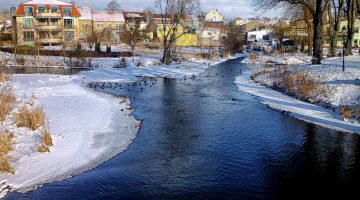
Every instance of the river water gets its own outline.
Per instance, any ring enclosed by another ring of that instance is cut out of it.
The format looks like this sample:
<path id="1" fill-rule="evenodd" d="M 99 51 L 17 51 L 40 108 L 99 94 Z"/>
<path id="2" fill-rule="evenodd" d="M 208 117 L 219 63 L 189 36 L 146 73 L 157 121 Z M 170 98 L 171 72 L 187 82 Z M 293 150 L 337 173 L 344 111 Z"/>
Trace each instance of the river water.
<path id="1" fill-rule="evenodd" d="M 323 197 L 340 197 L 344 198 L 357 193 L 360 177 L 360 158 L 359 151 L 360 139 L 358 135 L 338 132 L 300 121 L 266 107 L 253 97 L 238 90 L 234 83 L 235 77 L 247 68 L 236 59 L 209 68 L 209 70 L 194 79 L 157 79 L 147 78 L 135 84 L 122 84 L 121 88 L 106 88 L 106 92 L 118 95 L 128 95 L 131 99 L 135 118 L 142 120 L 142 127 L 134 141 L 126 151 L 94 169 L 63 181 L 51 183 L 28 193 L 10 193 L 6 199 L 163 199 L 286 199 L 309 198 L 319 194 Z"/>

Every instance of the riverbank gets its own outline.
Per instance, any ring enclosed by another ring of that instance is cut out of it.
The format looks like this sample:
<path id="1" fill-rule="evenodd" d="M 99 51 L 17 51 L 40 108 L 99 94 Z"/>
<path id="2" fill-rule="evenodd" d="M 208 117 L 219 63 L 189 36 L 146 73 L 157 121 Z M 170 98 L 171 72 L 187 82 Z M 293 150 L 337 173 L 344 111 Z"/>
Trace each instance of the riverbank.
<path id="1" fill-rule="evenodd" d="M 94 91 L 87 86 L 92 83 L 100 83 L 115 82 L 119 83 L 135 81 L 143 77 L 167 77 L 171 78 L 194 77 L 205 71 L 209 66 L 226 60 L 199 61 L 175 63 L 168 66 L 159 64 L 156 57 L 137 57 L 133 60 L 126 60 L 128 67 L 124 68 L 114 68 L 112 64 L 119 63 L 121 59 L 95 59 L 102 66 L 90 71 L 84 71 L 77 75 L 22 74 L 14 75 L 11 82 L 16 98 L 23 99 L 33 95 L 44 109 L 54 145 L 49 153 L 39 155 L 30 149 L 24 150 L 23 146 L 28 146 L 27 141 L 18 140 L 15 134 L 14 150 L 9 156 L 17 158 L 10 160 L 16 174 L 0 174 L 1 197 L 12 191 L 19 191 L 23 192 L 34 189 L 43 184 L 58 180 L 62 180 L 66 178 L 86 171 L 95 167 L 126 149 L 135 137 L 140 127 L 140 122 L 131 116 L 131 111 L 130 101 L 124 97 L 120 98 Z"/>
<path id="2" fill-rule="evenodd" d="M 85 171 L 94 167 L 111 158 L 127 148 L 135 136 L 140 126 L 138 121 L 130 115 L 132 111 L 130 107 L 130 101 L 124 98 L 120 99 L 109 95 L 98 93 L 79 84 L 79 77 L 75 76 L 40 75 L 35 74 L 33 75 L 14 75 L 12 82 L 15 96 L 20 99 L 30 95 L 36 96 L 37 100 L 44 109 L 49 126 L 49 130 L 52 135 L 54 145 L 49 153 L 42 154 L 29 151 L 22 147 L 28 145 L 26 141 L 16 140 L 20 136 L 15 135 L 14 150 L 9 156 L 17 159 L 12 162 L 14 168 L 15 174 L 0 174 L 1 190 L 2 198 L 7 192 L 16 190 L 25 191 L 34 189 L 40 185 L 57 180 L 61 180 L 68 177 Z"/>
<path id="3" fill-rule="evenodd" d="M 324 60 L 322 65 L 297 64 L 295 65 L 281 65 L 285 63 L 260 63 L 251 65 L 250 71 L 237 78 L 236 83 L 240 90 L 254 95 L 260 98 L 263 103 L 278 110 L 283 111 L 297 118 L 337 130 L 351 132 L 359 133 L 360 119 L 360 67 L 360 59 L 357 57 L 347 57 L 346 71 L 343 73 L 340 63 L 341 59 L 333 58 Z M 288 60 L 294 60 L 289 55 Z M 281 60 L 278 58 L 273 58 L 273 60 Z M 268 59 L 259 59 L 263 61 Z"/>

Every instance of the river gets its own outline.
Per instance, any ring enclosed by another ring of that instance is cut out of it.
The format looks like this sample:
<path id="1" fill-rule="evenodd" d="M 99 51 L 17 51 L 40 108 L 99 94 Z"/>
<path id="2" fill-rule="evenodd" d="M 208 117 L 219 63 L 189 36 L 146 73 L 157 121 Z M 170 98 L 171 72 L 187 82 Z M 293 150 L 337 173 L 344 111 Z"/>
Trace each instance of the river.
<path id="1" fill-rule="evenodd" d="M 58 182 L 54 182 L 27 193 L 10 193 L 5 199 L 169 199 L 289 199 L 314 197 L 313 195 L 346 197 L 346 195 L 356 194 L 360 177 L 360 158 L 359 151 L 360 139 L 358 135 L 333 131 L 292 118 L 263 105 L 253 97 L 238 90 L 234 83 L 235 77 L 246 69 L 246 64 L 241 64 L 238 58 L 209 68 L 206 72 L 195 78 L 181 79 L 146 78 L 142 81 L 135 84 L 125 84 L 120 88 L 106 88 L 106 92 L 117 95 L 126 95 L 131 98 L 135 118 L 142 120 L 142 127 L 136 138 L 127 150 L 96 168 L 71 178 Z"/>

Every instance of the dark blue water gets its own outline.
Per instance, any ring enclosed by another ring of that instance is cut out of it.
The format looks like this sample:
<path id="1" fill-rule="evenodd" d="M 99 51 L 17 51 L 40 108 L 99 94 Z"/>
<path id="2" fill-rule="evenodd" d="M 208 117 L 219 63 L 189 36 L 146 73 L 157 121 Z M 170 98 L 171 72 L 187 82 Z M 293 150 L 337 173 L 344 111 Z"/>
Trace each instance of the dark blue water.
<path id="1" fill-rule="evenodd" d="M 7 199 L 156 199 L 289 199 L 308 198 L 316 196 L 325 197 L 340 197 L 345 198 L 352 194 L 357 194 L 360 178 L 359 146 L 360 140 L 358 135 L 336 132 L 294 119 L 268 108 L 249 95 L 239 92 L 234 84 L 234 80 L 246 66 L 234 60 L 213 67 L 197 78 L 184 80 L 164 79 L 147 79 L 136 84 L 123 84 L 122 88 L 108 88 L 106 91 L 117 95 L 126 94 L 132 99 L 135 117 L 142 120 L 142 127 L 135 140 L 126 151 L 94 169 L 64 181 L 47 184 L 37 190 L 23 194 L 14 193 L 8 194 Z"/>

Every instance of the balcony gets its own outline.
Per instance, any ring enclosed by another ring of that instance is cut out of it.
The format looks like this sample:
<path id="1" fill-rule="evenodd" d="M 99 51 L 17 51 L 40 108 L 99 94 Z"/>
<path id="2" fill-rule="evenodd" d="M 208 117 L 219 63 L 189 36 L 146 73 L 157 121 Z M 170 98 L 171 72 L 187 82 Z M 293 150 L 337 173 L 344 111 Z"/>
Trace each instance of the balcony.
<path id="1" fill-rule="evenodd" d="M 40 39 L 39 42 L 42 43 L 62 43 L 62 39 L 58 38 L 43 38 L 45 39 Z"/>
<path id="2" fill-rule="evenodd" d="M 38 30 L 62 30 L 63 28 L 62 26 L 56 25 L 35 25 L 35 29 Z"/>
<path id="3" fill-rule="evenodd" d="M 40 13 L 36 13 L 34 17 L 37 18 L 62 18 L 62 17 L 61 13 L 49 12 L 44 12 Z"/>

